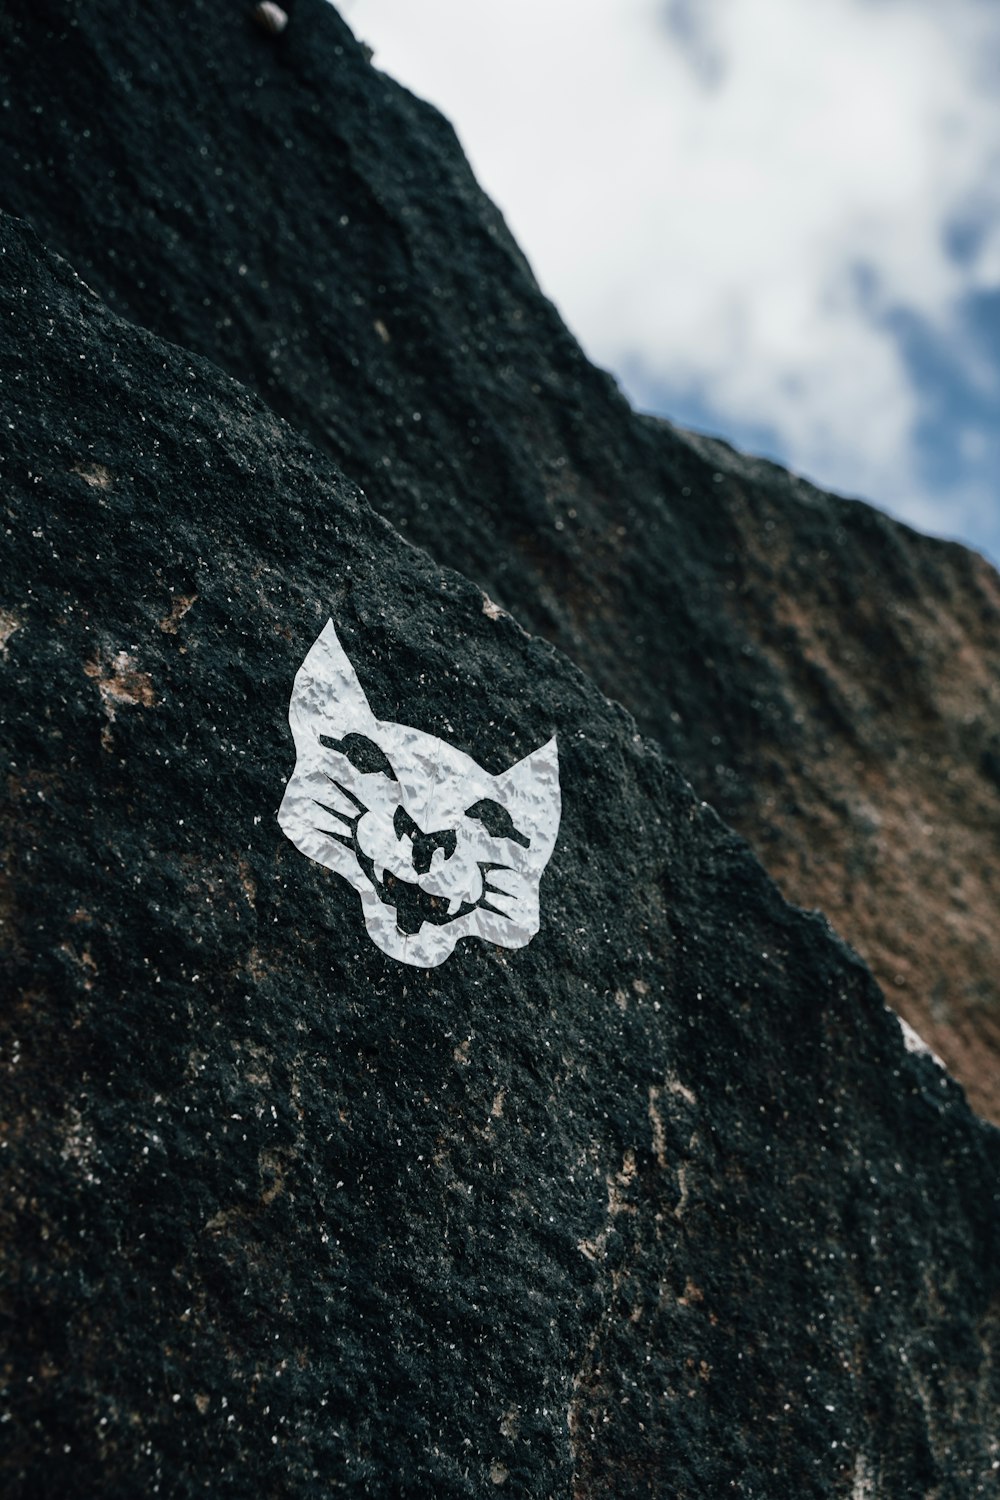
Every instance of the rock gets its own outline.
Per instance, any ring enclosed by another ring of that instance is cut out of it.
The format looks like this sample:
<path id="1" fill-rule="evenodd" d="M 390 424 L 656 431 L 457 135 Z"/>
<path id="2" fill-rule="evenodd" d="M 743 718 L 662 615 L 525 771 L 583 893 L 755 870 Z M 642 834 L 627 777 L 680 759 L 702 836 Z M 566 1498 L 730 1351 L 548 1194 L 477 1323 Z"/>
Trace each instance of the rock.
<path id="1" fill-rule="evenodd" d="M 997 985 L 998 801 L 992 762 L 1000 701 L 1000 591 L 996 573 L 974 553 L 923 538 L 862 505 L 828 496 L 777 468 L 629 410 L 609 377 L 589 364 L 537 286 L 497 212 L 480 191 L 445 120 L 376 71 L 327 0 L 300 0 L 280 46 L 246 22 L 246 5 L 192 0 L 168 13 L 120 0 L 67 0 L 58 8 L 11 0 L 0 19 L 0 179 L 5 207 L 25 217 L 117 311 L 226 368 L 334 459 L 396 527 L 569 654 L 680 762 L 703 796 L 750 838 L 791 899 L 822 908 L 869 961 L 895 1003 L 962 1079 L 976 1107 L 1000 1121 L 1000 996 Z"/>
<path id="2" fill-rule="evenodd" d="M 4 822 L 2 1089 L 5 1277 L 1 1476 L 8 1497 L 325 1495 L 560 1496 L 987 1495 L 996 1481 L 999 1136 L 971 1113 L 959 1088 L 889 1011 L 869 973 L 821 917 L 788 907 L 751 853 L 632 722 L 561 655 L 398 535 L 308 442 L 211 363 L 118 318 L 22 224 L 0 222 L 2 589 L 1 730 L 9 772 Z M 295 671 L 331 617 L 375 713 L 445 739 L 496 775 L 557 733 L 564 800 L 558 842 L 541 882 L 541 931 L 516 951 L 467 941 L 436 969 L 396 963 L 368 940 L 354 890 L 283 837 L 275 815 L 295 759 L 286 716 Z"/>

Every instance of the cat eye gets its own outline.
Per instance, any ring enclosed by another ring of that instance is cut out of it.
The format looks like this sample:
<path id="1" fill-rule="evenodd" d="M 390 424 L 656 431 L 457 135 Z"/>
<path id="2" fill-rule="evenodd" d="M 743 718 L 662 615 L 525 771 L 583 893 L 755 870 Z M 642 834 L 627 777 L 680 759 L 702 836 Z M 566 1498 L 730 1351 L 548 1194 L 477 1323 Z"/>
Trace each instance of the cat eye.
<path id="1" fill-rule="evenodd" d="M 336 750 L 344 756 L 360 774 L 382 774 L 393 780 L 397 779 L 388 758 L 377 744 L 365 736 L 352 732 L 337 740 L 324 735 L 319 736 L 320 742 L 324 747 Z"/>
<path id="2" fill-rule="evenodd" d="M 481 799 L 466 810 L 466 816 L 481 822 L 490 837 L 507 839 L 528 848 L 530 844 L 530 839 L 517 830 L 508 812 L 502 805 L 491 799 Z"/>

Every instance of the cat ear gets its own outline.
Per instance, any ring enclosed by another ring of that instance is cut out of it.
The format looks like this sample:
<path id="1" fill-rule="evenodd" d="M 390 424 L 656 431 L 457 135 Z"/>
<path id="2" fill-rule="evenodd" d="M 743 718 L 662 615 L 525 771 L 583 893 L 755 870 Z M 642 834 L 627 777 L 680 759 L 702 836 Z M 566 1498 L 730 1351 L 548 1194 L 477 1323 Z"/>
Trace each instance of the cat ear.
<path id="1" fill-rule="evenodd" d="M 540 870 L 550 857 L 558 833 L 561 811 L 557 739 L 554 735 L 548 742 L 524 758 L 495 779 L 495 784 L 519 831 L 529 838 L 529 856 L 533 865 Z"/>
<path id="2" fill-rule="evenodd" d="M 303 661 L 295 677 L 289 712 L 289 721 L 297 746 L 301 740 L 329 732 L 341 739 L 345 733 L 355 732 L 370 735 L 376 720 L 356 673 L 340 642 L 332 621 L 328 621 Z"/>

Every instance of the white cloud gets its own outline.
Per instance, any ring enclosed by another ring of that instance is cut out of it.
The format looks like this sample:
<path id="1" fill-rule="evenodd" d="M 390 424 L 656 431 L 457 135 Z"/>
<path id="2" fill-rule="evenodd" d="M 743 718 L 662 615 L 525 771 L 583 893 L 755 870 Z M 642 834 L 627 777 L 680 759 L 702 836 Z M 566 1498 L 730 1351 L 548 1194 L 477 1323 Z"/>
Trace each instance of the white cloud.
<path id="1" fill-rule="evenodd" d="M 376 47 L 375 63 L 442 108 L 455 125 L 484 187 L 499 203 L 539 278 L 593 358 L 616 371 L 630 371 L 629 392 L 641 403 L 698 394 L 720 427 L 768 429 L 785 460 L 823 484 L 864 494 L 931 529 L 956 530 L 922 480 L 916 434 L 925 396 L 886 315 L 902 307 L 933 331 L 981 386 L 997 382 L 996 368 L 977 359 L 961 317 L 963 296 L 1000 284 L 1000 91 L 984 71 L 1000 37 L 1000 15 L 986 0 L 616 0 L 355 0 L 341 7 L 358 34 Z M 977 227 L 976 247 L 961 264 L 948 251 L 947 230 L 957 222 Z"/>

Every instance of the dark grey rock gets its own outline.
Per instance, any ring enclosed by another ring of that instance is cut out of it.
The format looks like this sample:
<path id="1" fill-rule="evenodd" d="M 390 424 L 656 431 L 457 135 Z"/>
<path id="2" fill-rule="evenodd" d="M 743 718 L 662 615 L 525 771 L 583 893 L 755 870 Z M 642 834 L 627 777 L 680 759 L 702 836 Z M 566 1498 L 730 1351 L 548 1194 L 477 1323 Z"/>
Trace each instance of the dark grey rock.
<path id="1" fill-rule="evenodd" d="M 994 1492 L 997 1399 L 998 1139 L 933 1059 L 910 1049 L 868 972 L 819 917 L 787 907 L 750 852 L 619 709 L 556 651 L 486 605 L 482 591 L 401 540 L 323 456 L 213 365 L 118 319 L 20 224 L 3 219 L 0 251 L 2 730 L 9 791 L 4 811 L 2 1079 L 4 1260 L 0 1472 L 5 1496 L 571 1496 L 969 1496 Z M 542 884 L 542 932 L 516 953 L 466 943 L 438 970 L 402 968 L 367 941 L 353 892 L 283 839 L 274 817 L 293 758 L 285 717 L 293 673 L 326 617 L 333 616 L 378 712 L 448 738 L 495 771 L 558 732 L 565 804 L 560 839 Z"/>
<path id="2" fill-rule="evenodd" d="M 395 526 L 566 651 L 679 761 L 702 795 L 750 839 L 774 876 L 800 905 L 821 907 L 870 964 L 897 1004 L 966 1084 L 976 1107 L 1000 1121 L 1000 1024 L 996 932 L 1000 807 L 990 759 L 1000 710 L 1000 579 L 973 553 L 923 539 L 865 506 L 823 494 L 780 469 L 630 411 L 609 377 L 591 366 L 537 286 L 497 212 L 479 190 L 448 123 L 380 73 L 326 0 L 296 0 L 286 32 L 275 38 L 254 25 L 247 0 L 184 0 L 165 9 L 130 0 L 9 0 L 0 14 L 0 206 L 29 220 L 115 310 L 225 368 L 333 458 Z"/>

